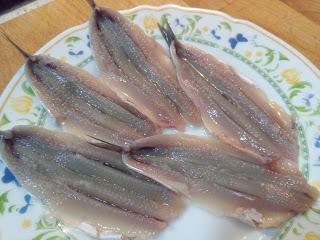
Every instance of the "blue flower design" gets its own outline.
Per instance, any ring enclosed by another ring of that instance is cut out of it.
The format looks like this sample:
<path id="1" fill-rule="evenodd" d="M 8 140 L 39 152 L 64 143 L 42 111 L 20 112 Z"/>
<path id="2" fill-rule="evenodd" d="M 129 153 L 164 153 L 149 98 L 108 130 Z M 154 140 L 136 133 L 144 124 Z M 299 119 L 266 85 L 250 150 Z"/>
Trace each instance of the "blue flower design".
<path id="1" fill-rule="evenodd" d="M 315 142 L 315 146 L 316 148 L 320 148 L 320 136 L 319 136 L 315 139 L 316 141 Z"/>
<path id="2" fill-rule="evenodd" d="M 72 50 L 68 51 L 68 54 L 72 56 L 78 56 L 83 54 L 84 53 L 83 50 L 77 51 L 79 52 L 73 52 L 75 51 Z"/>
<path id="3" fill-rule="evenodd" d="M 311 100 L 314 96 L 315 95 L 311 93 L 306 96 L 307 97 L 302 98 L 302 99 L 306 106 L 310 107 L 311 105 Z"/>
<path id="4" fill-rule="evenodd" d="M 218 40 L 222 39 L 221 38 L 221 36 L 218 36 L 215 30 L 213 29 L 212 28 L 211 33 L 215 39 L 216 38 Z"/>
<path id="5" fill-rule="evenodd" d="M 86 36 L 88 40 L 87 45 L 90 49 L 91 47 L 90 37 L 88 33 Z"/>
<path id="6" fill-rule="evenodd" d="M 230 45 L 232 49 L 236 49 L 235 48 L 239 42 L 248 42 L 248 39 L 243 36 L 243 34 L 239 33 L 238 33 L 235 38 L 230 38 L 229 41 Z"/>
<path id="7" fill-rule="evenodd" d="M 18 182 L 16 178 L 8 168 L 6 167 L 4 171 L 4 176 L 1 178 L 2 182 L 7 184 L 8 183 L 14 182 L 19 188 L 21 186 L 19 182 Z"/>
<path id="8" fill-rule="evenodd" d="M 30 194 L 26 194 L 24 197 L 24 200 L 26 204 L 21 209 L 20 207 L 19 213 L 22 214 L 26 213 L 28 209 L 31 204 L 30 203 L 31 199 L 31 195 Z"/>
<path id="9" fill-rule="evenodd" d="M 183 23 L 182 25 L 179 18 L 176 18 L 175 21 L 175 26 L 185 27 L 185 26 Z"/>

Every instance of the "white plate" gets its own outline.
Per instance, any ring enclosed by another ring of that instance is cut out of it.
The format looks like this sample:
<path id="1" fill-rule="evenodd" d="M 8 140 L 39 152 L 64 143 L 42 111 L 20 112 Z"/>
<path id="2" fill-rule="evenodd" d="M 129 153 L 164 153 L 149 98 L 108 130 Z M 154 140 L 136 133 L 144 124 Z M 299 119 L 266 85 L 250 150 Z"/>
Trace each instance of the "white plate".
<path id="1" fill-rule="evenodd" d="M 289 112 L 298 116 L 299 124 L 300 157 L 299 161 L 301 169 L 311 183 L 320 188 L 320 101 L 319 97 L 320 87 L 320 71 L 302 55 L 283 41 L 252 23 L 247 21 L 237 20 L 221 12 L 180 7 L 173 5 L 166 5 L 158 7 L 142 6 L 122 12 L 131 20 L 138 24 L 165 46 L 157 27 L 157 21 L 162 21 L 166 16 L 174 30 L 182 40 L 192 44 L 214 55 L 233 66 L 244 76 L 250 79 L 267 93 L 270 98 L 280 104 Z M 175 239 L 219 240 L 223 239 L 234 240 L 244 239 L 249 240 L 263 239 L 316 240 L 320 240 L 320 206 L 319 202 L 308 212 L 295 218 L 284 226 L 281 230 L 259 231 L 227 219 L 215 217 L 207 212 L 192 206 L 160 236 L 160 240 Z M 84 239 L 88 238 L 81 233 L 64 228 L 58 221 L 44 216 L 45 208 L 37 199 L 20 187 L 14 177 L 4 164 L 0 164 L 0 240 L 51 240 Z M 15 75 L 1 96 L 0 105 L 0 129 L 7 129 L 18 124 L 34 124 L 49 127 L 54 127 L 52 119 L 46 112 L 33 92 L 24 74 L 22 67 Z M 94 74 L 98 72 L 91 54 L 88 33 L 88 23 L 83 24 L 69 29 L 55 37 L 37 52 L 47 54 L 83 68 Z"/>

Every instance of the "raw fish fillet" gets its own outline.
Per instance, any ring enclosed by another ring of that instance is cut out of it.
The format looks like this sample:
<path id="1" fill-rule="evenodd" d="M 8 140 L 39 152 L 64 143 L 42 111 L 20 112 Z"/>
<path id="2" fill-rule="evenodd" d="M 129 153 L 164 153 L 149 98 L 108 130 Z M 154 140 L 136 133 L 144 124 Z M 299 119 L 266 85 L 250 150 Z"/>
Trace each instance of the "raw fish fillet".
<path id="1" fill-rule="evenodd" d="M 217 136 L 222 140 L 238 148 L 251 154 L 263 162 L 271 162 L 275 160 L 285 160 L 297 161 L 298 157 L 299 149 L 297 137 L 296 124 L 293 118 L 277 105 L 269 102 L 265 94 L 234 71 L 232 67 L 218 60 L 213 56 L 187 44 L 182 43 L 176 39 L 168 23 L 165 28 L 160 26 L 161 31 L 169 46 L 172 59 L 176 67 L 177 75 L 181 86 L 201 112 L 202 119 L 209 132 Z"/>
<path id="2" fill-rule="evenodd" d="M 27 76 L 40 99 L 59 124 L 63 124 L 65 130 L 99 143 L 111 143 L 119 146 L 123 146 L 131 141 L 142 137 L 149 136 L 155 133 L 155 126 L 145 117 L 132 107 L 117 97 L 115 93 L 102 81 L 81 69 L 48 56 L 40 55 L 28 57 L 26 63 L 26 70 Z"/>
<path id="3" fill-rule="evenodd" d="M 167 226 L 168 222 L 177 217 L 183 209 L 184 204 L 180 196 L 163 186 L 153 181 L 130 174 L 130 170 L 121 162 L 121 153 L 110 149 L 96 147 L 72 135 L 61 132 L 54 132 L 46 129 L 33 126 L 17 126 L 10 130 L 1 132 L 1 144 L 2 156 L 8 166 L 23 186 L 46 204 L 55 216 L 62 219 L 66 223 L 76 226 L 81 223 L 86 223 L 98 228 L 102 231 L 112 234 L 121 234 L 128 237 L 135 237 L 140 240 L 154 235 Z"/>
<path id="4" fill-rule="evenodd" d="M 259 164 L 250 154 L 226 144 L 219 140 L 205 137 L 181 134 L 173 135 L 157 135 L 138 140 L 132 143 L 123 158 L 125 163 L 134 170 L 145 175 L 186 196 L 192 200 L 217 214 L 236 218 L 253 226 L 264 228 L 271 227 L 277 227 L 296 214 L 306 211 L 311 207 L 318 195 L 317 190 L 308 184 L 306 180 L 301 174 L 291 173 L 280 173 L 271 169 L 266 165 Z"/>
<path id="5" fill-rule="evenodd" d="M 114 10 L 97 6 L 94 6 L 89 27 L 91 40 L 95 59 L 104 79 L 119 96 L 121 98 L 133 105 L 150 119 L 160 128 L 174 127 L 183 130 L 185 123 L 180 116 L 192 124 L 199 125 L 201 121 L 198 110 L 179 85 L 174 68 L 170 60 L 162 46 L 151 37 L 146 35 L 142 29 L 128 20 L 123 16 Z"/>

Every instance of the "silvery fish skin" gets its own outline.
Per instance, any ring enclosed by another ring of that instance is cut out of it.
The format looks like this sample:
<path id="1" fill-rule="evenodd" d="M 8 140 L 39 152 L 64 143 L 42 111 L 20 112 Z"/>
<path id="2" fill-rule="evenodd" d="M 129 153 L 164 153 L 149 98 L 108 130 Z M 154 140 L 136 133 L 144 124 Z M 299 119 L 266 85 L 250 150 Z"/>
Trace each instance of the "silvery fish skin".
<path id="1" fill-rule="evenodd" d="M 142 29 L 130 22 L 123 16 L 117 12 L 108 8 L 94 7 L 90 22 L 90 37 L 96 62 L 105 79 L 116 91 L 119 96 L 125 98 L 147 116 L 160 128 L 176 127 L 180 129 L 184 127 L 185 123 L 179 114 L 180 112 L 184 119 L 193 124 L 198 125 L 201 123 L 198 110 L 181 88 L 176 77 L 175 71 L 169 58 L 163 48 L 153 38 L 146 35 Z"/>
<path id="2" fill-rule="evenodd" d="M 131 141 L 145 136 L 149 136 L 155 133 L 155 126 L 145 117 L 137 112 L 134 108 L 118 98 L 114 92 L 103 82 L 83 70 L 48 56 L 38 55 L 29 57 L 26 62 L 26 74 L 40 99 L 56 120 L 64 126 L 65 130 L 75 133 L 93 141 L 111 143 L 119 146 L 123 146 Z"/>
<path id="3" fill-rule="evenodd" d="M 74 224 L 87 223 L 114 234 L 122 234 L 129 237 L 145 238 L 154 235 L 167 226 L 168 222 L 177 217 L 184 208 L 184 203 L 180 196 L 160 184 L 142 179 L 128 173 L 127 167 L 121 162 L 121 152 L 103 148 L 99 148 L 67 133 L 50 131 L 46 129 L 33 126 L 18 126 L 10 130 L 1 133 L 2 141 L 1 145 L 3 158 L 23 186 L 45 203 L 53 213 L 67 223 Z"/>
<path id="4" fill-rule="evenodd" d="M 308 184 L 305 178 L 300 174 L 278 172 L 270 168 L 268 164 L 264 165 L 258 164 L 250 155 L 219 140 L 208 137 L 195 136 L 183 134 L 157 135 L 138 140 L 132 143 L 123 158 L 125 163 L 134 170 L 154 179 L 172 189 L 185 195 L 195 202 L 216 213 L 236 218 L 251 225 L 263 228 L 276 227 L 295 215 L 309 209 L 315 201 L 318 195 L 317 190 Z"/>
<path id="5" fill-rule="evenodd" d="M 200 109 L 203 122 L 208 130 L 219 137 L 223 140 L 243 150 L 249 151 L 262 161 L 269 161 L 283 159 L 287 159 L 297 161 L 299 149 L 297 138 L 295 121 L 291 118 L 278 105 L 269 102 L 265 94 L 234 71 L 232 67 L 217 60 L 215 57 L 187 44 L 183 44 L 176 39 L 168 24 L 168 29 L 161 27 L 161 30 L 167 41 L 170 47 L 171 56 L 176 67 L 178 78 L 181 86 L 199 109 Z"/>

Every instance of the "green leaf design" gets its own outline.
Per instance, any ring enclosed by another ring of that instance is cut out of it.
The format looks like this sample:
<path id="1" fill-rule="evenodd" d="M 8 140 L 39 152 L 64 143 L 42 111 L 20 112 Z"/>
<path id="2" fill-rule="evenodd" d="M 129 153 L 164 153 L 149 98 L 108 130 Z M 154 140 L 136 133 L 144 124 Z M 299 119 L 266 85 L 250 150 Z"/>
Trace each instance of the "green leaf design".
<path id="1" fill-rule="evenodd" d="M 36 224 L 36 230 L 43 231 L 45 231 L 38 235 L 34 238 L 31 240 L 71 240 L 71 239 L 75 240 L 77 239 L 73 236 L 72 235 L 68 236 L 63 232 L 62 231 L 59 225 L 59 221 L 57 220 L 49 221 L 44 218 L 41 218 Z"/>
<path id="2" fill-rule="evenodd" d="M 46 229 L 45 228 L 45 227 L 42 221 L 42 219 L 40 219 L 36 224 L 36 230 Z"/>
<path id="3" fill-rule="evenodd" d="M 24 81 L 21 86 L 23 91 L 27 94 L 31 96 L 35 96 L 35 94 L 33 90 L 28 81 Z"/>
<path id="4" fill-rule="evenodd" d="M 201 18 L 202 20 L 202 17 L 198 15 L 194 15 L 194 19 L 198 22 Z"/>
<path id="5" fill-rule="evenodd" d="M 230 31 L 232 31 L 232 29 L 231 25 L 227 22 L 223 22 L 225 21 L 219 23 L 226 29 Z"/>
<path id="6" fill-rule="evenodd" d="M 188 25 L 184 27 L 179 34 L 176 35 L 182 36 L 189 32 L 189 28 L 190 29 Z"/>
<path id="7" fill-rule="evenodd" d="M 310 209 L 315 213 L 320 215 L 320 209 L 312 208 Z"/>
<path id="8" fill-rule="evenodd" d="M 82 40 L 80 37 L 76 36 L 72 36 L 68 37 L 65 41 L 65 43 L 74 43 Z"/>
<path id="9" fill-rule="evenodd" d="M 160 19 L 160 24 L 161 26 L 165 26 L 165 25 L 167 18 L 168 17 L 172 15 L 168 13 L 164 14 L 163 14 Z"/>
<path id="10" fill-rule="evenodd" d="M 58 227 L 59 221 L 57 220 L 48 221 L 47 219 L 43 218 L 41 218 L 36 224 L 36 229 L 39 230 L 48 229 L 46 230 L 50 229 L 59 230 L 59 225 Z"/>
<path id="11" fill-rule="evenodd" d="M 54 232 L 54 230 L 49 230 L 51 231 L 47 231 L 40 234 L 33 238 L 31 239 L 34 240 L 42 240 L 43 238 L 44 237 L 48 234 Z"/>
<path id="12" fill-rule="evenodd" d="M 308 108 L 304 107 L 306 106 L 295 106 L 296 110 L 300 112 L 308 112 L 312 109 Z"/>
<path id="13" fill-rule="evenodd" d="M 7 124 L 11 122 L 5 113 L 4 113 L 0 121 L 0 126 L 6 125 Z"/>
<path id="14" fill-rule="evenodd" d="M 296 90 L 291 91 L 289 95 L 289 99 L 291 100 L 300 93 L 302 92 L 298 89 L 294 89 Z"/>
<path id="15" fill-rule="evenodd" d="M 199 37 L 203 34 L 202 33 L 199 29 L 196 29 L 194 34 L 192 35 L 195 37 Z"/>
<path id="16" fill-rule="evenodd" d="M 306 122 L 306 126 L 309 127 L 314 125 L 314 121 L 311 120 Z"/>
<path id="17" fill-rule="evenodd" d="M 52 236 L 46 239 L 47 240 L 64 240 L 67 238 L 59 236 L 55 235 L 56 236 Z"/>
<path id="18" fill-rule="evenodd" d="M 15 205 L 13 205 L 9 207 L 8 210 L 9 213 L 13 213 L 11 212 L 15 209 L 13 208 L 17 206 Z"/>
<path id="19" fill-rule="evenodd" d="M 191 32 L 194 30 L 196 22 L 191 18 L 186 18 L 188 22 L 190 27 L 191 27 Z"/>
<path id="20" fill-rule="evenodd" d="M 40 219 L 36 224 L 36 230 L 49 229 L 55 229 L 57 224 L 57 221 L 56 221 L 52 223 L 51 223 L 45 219 Z"/>
<path id="21" fill-rule="evenodd" d="M 37 123 L 29 119 L 25 118 L 21 118 L 16 120 L 17 121 L 24 121 L 31 125 L 35 125 L 33 124 Z"/>
<path id="22" fill-rule="evenodd" d="M 292 231 L 295 235 L 301 235 L 301 234 L 295 226 Z"/>
<path id="23" fill-rule="evenodd" d="M 304 227 L 302 226 L 303 225 L 298 222 L 297 225 L 299 228 L 304 229 Z"/>
<path id="24" fill-rule="evenodd" d="M 7 196 L 9 191 L 7 191 L 3 193 L 0 195 L 0 214 L 2 215 L 4 213 L 5 209 L 5 205 L 8 201 L 8 197 Z"/>
<path id="25" fill-rule="evenodd" d="M 306 87 L 307 86 L 312 87 L 312 84 L 309 82 L 307 82 L 303 81 L 305 82 L 301 82 L 295 83 L 295 84 L 291 86 L 290 90 L 295 89 L 302 89 Z"/>
<path id="26" fill-rule="evenodd" d="M 128 15 L 127 17 L 130 21 L 134 21 L 135 17 L 136 19 L 137 14 L 130 14 L 132 15 Z"/>
<path id="27" fill-rule="evenodd" d="M 289 60 L 288 57 L 286 57 L 283 53 L 279 52 L 279 59 L 280 61 L 283 60 L 281 61 L 285 60 Z"/>
<path id="28" fill-rule="evenodd" d="M 319 101 L 315 109 L 312 113 L 311 115 L 313 116 L 318 115 L 320 115 L 320 103 Z"/>
<path id="29" fill-rule="evenodd" d="M 318 222 L 311 220 L 307 214 L 308 213 L 305 213 L 301 215 L 308 221 L 308 222 L 316 225 L 320 225 L 319 222 Z"/>
<path id="30" fill-rule="evenodd" d="M 278 69 L 279 65 L 279 64 L 278 62 L 274 68 L 268 68 L 270 69 L 265 68 L 266 71 L 270 73 Z"/>
<path id="31" fill-rule="evenodd" d="M 274 50 L 269 49 L 267 53 L 264 55 L 267 57 L 267 61 L 262 65 L 265 66 L 269 64 L 274 60 L 275 52 Z"/>

